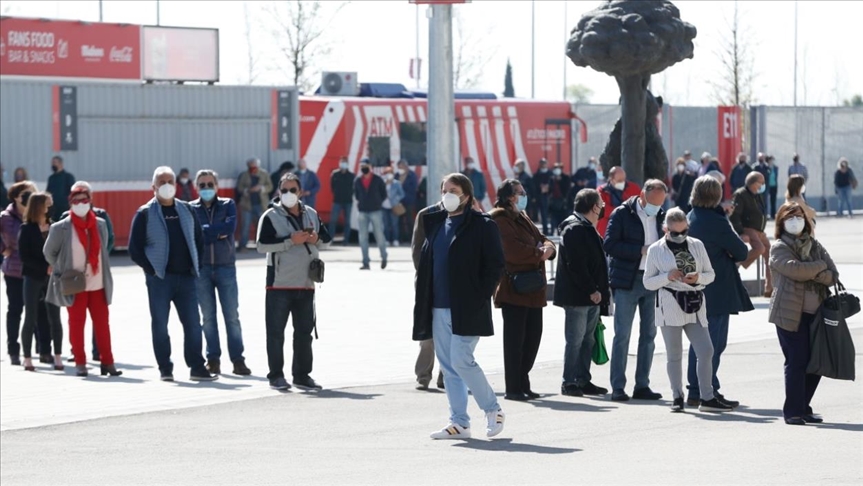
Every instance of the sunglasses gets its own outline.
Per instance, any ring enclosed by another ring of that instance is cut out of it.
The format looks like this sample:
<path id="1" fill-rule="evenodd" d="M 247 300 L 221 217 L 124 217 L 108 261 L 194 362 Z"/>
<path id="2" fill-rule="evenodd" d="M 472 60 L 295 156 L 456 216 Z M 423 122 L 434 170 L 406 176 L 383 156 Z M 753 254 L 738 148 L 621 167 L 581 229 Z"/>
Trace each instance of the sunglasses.
<path id="1" fill-rule="evenodd" d="M 208 189 L 208 188 L 212 189 L 216 187 L 215 184 L 216 183 L 210 182 L 206 183 L 199 183 L 198 185 L 199 189 Z"/>
<path id="2" fill-rule="evenodd" d="M 281 188 L 280 191 L 281 194 L 291 193 L 296 194 L 298 193 L 299 189 L 295 187 L 291 187 L 293 188 Z"/>
<path id="3" fill-rule="evenodd" d="M 685 230 L 680 232 L 670 231 L 670 235 L 673 237 L 678 237 L 685 236 L 688 234 L 688 230 Z"/>

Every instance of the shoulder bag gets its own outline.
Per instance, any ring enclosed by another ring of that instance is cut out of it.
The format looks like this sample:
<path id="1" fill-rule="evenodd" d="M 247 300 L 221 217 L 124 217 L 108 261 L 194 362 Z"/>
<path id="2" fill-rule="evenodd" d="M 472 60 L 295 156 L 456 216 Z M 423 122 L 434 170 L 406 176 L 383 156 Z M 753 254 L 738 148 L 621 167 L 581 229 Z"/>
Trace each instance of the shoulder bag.
<path id="1" fill-rule="evenodd" d="M 699 290 L 687 291 L 676 291 L 666 287 L 662 287 L 666 290 L 674 297 L 682 311 L 687 314 L 693 314 L 698 312 L 702 307 L 704 299 L 703 292 Z M 658 293 L 657 295 L 657 301 L 658 299 Z"/>
<path id="2" fill-rule="evenodd" d="M 518 294 L 529 294 L 540 291 L 547 283 L 544 268 L 531 271 L 515 273 L 505 272 L 511 282 L 514 291 Z"/>
<path id="3" fill-rule="evenodd" d="M 323 283 L 325 272 L 325 265 L 323 261 L 318 258 L 313 258 L 309 265 L 309 271 L 308 275 L 311 280 L 316 283 Z M 288 215 L 288 220 L 293 227 L 298 231 L 303 231 L 303 229 L 299 228 L 294 220 Z M 309 255 L 313 254 L 312 253 L 307 243 L 303 243 Z"/>

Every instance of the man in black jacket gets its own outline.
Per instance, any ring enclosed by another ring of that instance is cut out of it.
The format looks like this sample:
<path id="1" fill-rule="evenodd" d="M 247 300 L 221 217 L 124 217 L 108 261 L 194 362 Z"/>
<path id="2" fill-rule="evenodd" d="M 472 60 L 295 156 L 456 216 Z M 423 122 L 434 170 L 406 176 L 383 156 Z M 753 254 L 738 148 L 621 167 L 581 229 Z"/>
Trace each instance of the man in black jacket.
<path id="1" fill-rule="evenodd" d="M 388 196 L 386 184 L 381 177 L 371 172 L 370 159 L 364 158 L 360 162 L 361 174 L 354 182 L 354 194 L 357 200 L 359 216 L 358 223 L 359 240 L 362 254 L 362 265 L 361 270 L 370 270 L 369 245 L 369 224 L 372 225 L 376 242 L 380 251 L 381 259 L 381 268 L 385 269 L 387 265 L 387 254 L 386 241 L 383 230 L 383 218 L 382 205 Z"/>
<path id="2" fill-rule="evenodd" d="M 602 309 L 607 313 L 609 298 L 608 273 L 602 242 L 595 226 L 606 208 L 597 190 L 586 188 L 576 194 L 574 204 L 574 214 L 568 217 L 559 227 L 561 239 L 554 291 L 554 304 L 564 308 L 566 317 L 565 324 L 565 351 L 563 377 L 561 393 L 568 396 L 603 395 L 609 391 L 591 383 L 590 366 L 594 344 L 594 333 Z"/>
<path id="3" fill-rule="evenodd" d="M 332 172 L 330 179 L 331 189 L 333 196 L 333 202 L 330 214 L 329 229 L 330 236 L 334 237 L 336 233 L 336 227 L 340 214 L 344 212 L 344 235 L 343 244 L 348 245 L 351 233 L 351 216 L 353 200 L 353 186 L 356 175 L 349 170 L 349 163 L 347 157 L 341 157 L 338 169 Z"/>
<path id="4" fill-rule="evenodd" d="M 604 248 L 610 259 L 610 285 L 613 291 L 615 308 L 614 315 L 614 335 L 611 358 L 611 383 L 613 391 L 612 401 L 626 401 L 630 398 L 624 390 L 626 383 L 626 366 L 633 321 L 637 309 L 640 315 L 640 326 L 635 385 L 633 399 L 659 400 L 662 396 L 649 388 L 649 375 L 653 357 L 656 331 L 654 316 L 656 292 L 645 289 L 643 281 L 647 250 L 650 245 L 659 240 L 663 233 L 664 210 L 660 209 L 666 198 L 667 188 L 662 181 L 653 179 L 646 181 L 639 197 L 633 196 L 614 210 L 609 221 L 604 241 Z"/>

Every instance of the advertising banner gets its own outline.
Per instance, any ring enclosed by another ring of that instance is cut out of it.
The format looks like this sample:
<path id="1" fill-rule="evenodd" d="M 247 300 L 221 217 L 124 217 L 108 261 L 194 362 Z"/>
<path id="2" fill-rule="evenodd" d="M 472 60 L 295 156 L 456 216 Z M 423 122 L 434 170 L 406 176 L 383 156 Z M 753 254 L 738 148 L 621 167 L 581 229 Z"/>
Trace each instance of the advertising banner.
<path id="1" fill-rule="evenodd" d="M 74 151 L 78 150 L 77 122 L 77 89 L 73 86 L 53 86 L 52 101 L 52 112 L 54 151 Z"/>
<path id="2" fill-rule="evenodd" d="M 143 79 L 155 81 L 186 81 L 215 82 L 219 80 L 219 37 L 216 29 L 164 27 L 142 26 L 143 68 Z"/>
<path id="3" fill-rule="evenodd" d="M 0 21 L 0 75 L 100 78 L 137 80 L 141 76 L 140 43 L 141 30 L 139 26 L 133 25 L 3 17 Z"/>
<path id="4" fill-rule="evenodd" d="M 731 170 L 736 162 L 736 157 L 742 150 L 742 119 L 740 107 L 734 106 L 717 106 L 718 120 L 718 150 L 717 157 L 719 160 L 722 171 L 728 179 Z"/>
<path id="5" fill-rule="evenodd" d="M 291 91 L 287 90 L 273 90 L 273 113 L 272 117 L 273 135 L 273 142 L 272 147 L 274 150 L 285 149 L 289 150 L 293 148 L 292 126 L 291 119 L 292 115 L 291 108 Z"/>

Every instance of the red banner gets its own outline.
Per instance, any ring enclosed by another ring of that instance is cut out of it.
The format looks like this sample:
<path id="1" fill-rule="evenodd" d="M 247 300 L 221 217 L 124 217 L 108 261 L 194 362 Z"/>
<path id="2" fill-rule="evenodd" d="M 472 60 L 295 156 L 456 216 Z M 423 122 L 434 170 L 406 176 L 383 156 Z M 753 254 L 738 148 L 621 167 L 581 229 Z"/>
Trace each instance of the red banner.
<path id="1" fill-rule="evenodd" d="M 219 80 L 219 38 L 217 29 L 161 27 L 143 26 L 143 76 L 144 80 L 214 82 Z"/>
<path id="2" fill-rule="evenodd" d="M 42 20 L 5 17 L 0 20 L 0 74 L 5 75 L 123 79 L 140 79 L 141 70 L 140 55 L 140 27 L 135 25 L 81 22 L 77 21 Z"/>
<path id="3" fill-rule="evenodd" d="M 730 183 L 729 179 L 731 170 L 736 162 L 736 157 L 742 150 L 742 120 L 740 107 L 734 106 L 719 106 L 717 110 L 718 116 L 718 151 L 717 156 L 722 171 L 726 177 L 726 183 Z"/>

